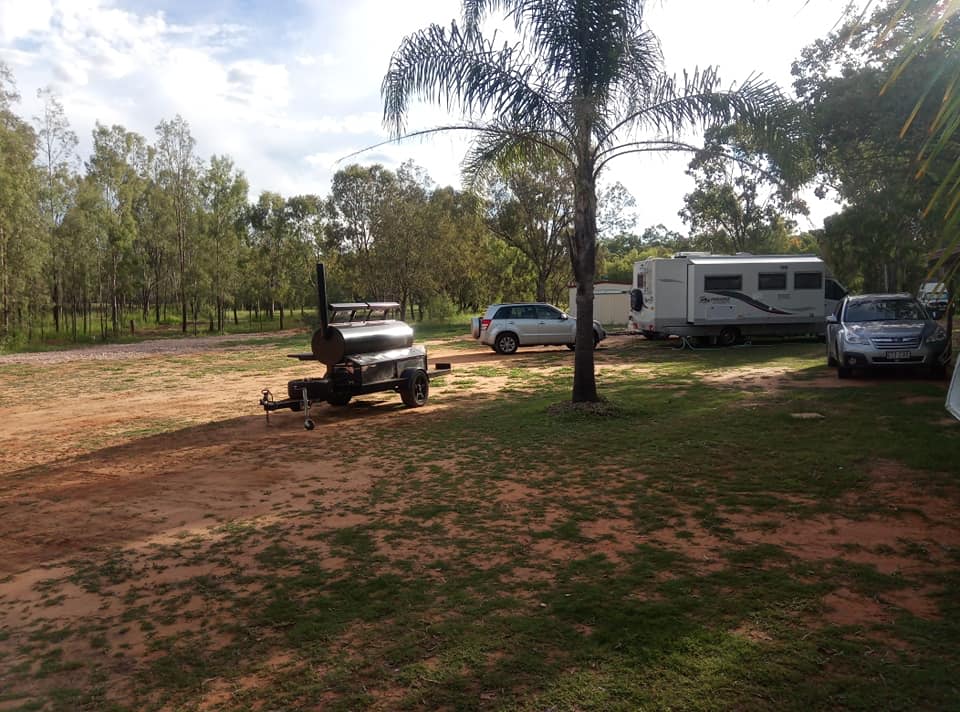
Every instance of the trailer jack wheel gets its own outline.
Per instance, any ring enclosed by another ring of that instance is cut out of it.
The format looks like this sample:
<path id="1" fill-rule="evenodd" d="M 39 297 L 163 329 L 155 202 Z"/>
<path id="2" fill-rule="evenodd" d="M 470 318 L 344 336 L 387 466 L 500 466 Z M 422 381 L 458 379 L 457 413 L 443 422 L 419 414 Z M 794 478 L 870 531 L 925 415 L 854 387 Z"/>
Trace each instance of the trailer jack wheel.
<path id="1" fill-rule="evenodd" d="M 309 399 L 308 388 L 305 383 L 301 391 L 301 406 L 305 416 L 304 427 L 307 430 L 314 430 L 314 423 L 310 416 L 310 411 L 312 404 L 311 400 Z"/>

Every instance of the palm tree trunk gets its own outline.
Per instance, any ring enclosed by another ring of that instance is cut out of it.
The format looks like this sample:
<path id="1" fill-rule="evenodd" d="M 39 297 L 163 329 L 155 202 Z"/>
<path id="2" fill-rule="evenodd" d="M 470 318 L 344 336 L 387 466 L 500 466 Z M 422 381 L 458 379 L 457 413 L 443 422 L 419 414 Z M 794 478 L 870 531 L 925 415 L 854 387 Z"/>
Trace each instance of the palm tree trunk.
<path id="1" fill-rule="evenodd" d="M 574 232 L 571 248 L 571 258 L 574 275 L 577 283 L 577 303 L 576 342 L 572 399 L 573 403 L 598 401 L 594 364 L 593 322 L 594 288 L 596 264 L 596 187 L 592 161 L 582 159 L 576 168 L 574 202 L 575 206 L 574 221 Z"/>

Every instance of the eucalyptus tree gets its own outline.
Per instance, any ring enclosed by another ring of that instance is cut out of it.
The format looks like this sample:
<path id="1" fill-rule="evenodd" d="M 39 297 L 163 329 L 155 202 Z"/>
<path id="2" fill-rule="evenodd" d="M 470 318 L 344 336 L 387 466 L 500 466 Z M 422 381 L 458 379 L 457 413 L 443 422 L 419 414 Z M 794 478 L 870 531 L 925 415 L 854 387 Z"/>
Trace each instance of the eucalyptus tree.
<path id="1" fill-rule="evenodd" d="M 242 171 L 235 169 L 233 161 L 227 156 L 213 156 L 208 167 L 203 171 L 199 181 L 199 193 L 201 201 L 201 230 L 205 235 L 208 251 L 211 284 L 215 305 L 217 330 L 222 331 L 224 327 L 224 313 L 227 292 L 237 285 L 241 234 L 246 216 L 248 183 Z"/>
<path id="2" fill-rule="evenodd" d="M 430 210 L 430 195 L 435 188 L 426 171 L 409 160 L 399 167 L 382 203 L 376 231 L 373 254 L 375 270 L 374 294 L 379 297 L 397 299 L 402 315 L 409 304 L 411 316 L 414 312 L 414 301 L 422 303 L 428 295 L 439 291 L 441 273 L 435 267 L 441 260 L 443 234 L 435 211 Z"/>
<path id="3" fill-rule="evenodd" d="M 786 250 L 788 238 L 796 226 L 791 216 L 809 212 L 805 202 L 797 197 L 790 181 L 779 176 L 775 163 L 741 126 L 731 125 L 706 132 L 704 149 L 698 150 L 688 165 L 687 174 L 694 179 L 695 189 L 684 197 L 684 207 L 679 214 L 690 227 L 692 240 L 698 249 L 707 249 L 714 252 L 731 252 L 774 253 Z"/>
<path id="4" fill-rule="evenodd" d="M 38 187 L 37 172 L 33 164 L 36 156 L 35 131 L 13 111 L 13 106 L 19 99 L 13 77 L 7 66 L 0 61 L 0 341 L 14 333 L 14 322 L 22 323 L 26 319 L 30 324 L 40 301 L 37 287 L 40 280 L 43 249 L 40 222 L 36 199 Z"/>
<path id="5" fill-rule="evenodd" d="M 196 257 L 194 228 L 198 199 L 197 187 L 199 164 L 194 152 L 195 140 L 191 135 L 189 124 L 178 114 L 173 120 L 161 121 L 156 128 L 157 141 L 156 148 L 156 159 L 158 163 L 158 179 L 161 187 L 168 195 L 173 214 L 172 226 L 174 231 L 178 273 L 178 288 L 181 310 L 181 331 L 186 334 L 187 327 L 188 268 Z"/>
<path id="6" fill-rule="evenodd" d="M 97 123 L 93 135 L 93 151 L 87 166 L 88 175 L 100 190 L 107 209 L 97 214 L 101 221 L 102 247 L 105 257 L 102 264 L 110 305 L 110 324 L 114 334 L 119 332 L 123 292 L 122 269 L 129 260 L 134 242 L 138 234 L 137 208 L 146 187 L 146 172 L 148 149 L 145 139 L 137 133 L 128 131 L 120 125 L 109 127 Z"/>
<path id="7" fill-rule="evenodd" d="M 92 176 L 87 175 L 78 181 L 73 200 L 57 229 L 57 239 L 67 254 L 71 255 L 70 269 L 64 271 L 64 301 L 70 305 L 69 315 L 72 338 L 76 340 L 81 329 L 84 335 L 91 333 L 91 313 L 95 294 L 102 289 L 101 273 L 104 254 L 103 243 L 103 226 L 109 223 L 110 208 L 107 203 L 103 189 Z"/>
<path id="8" fill-rule="evenodd" d="M 433 101 L 462 113 L 463 122 L 429 130 L 471 130 L 477 138 L 465 164 L 470 176 L 496 160 L 551 153 L 561 162 L 574 195 L 574 226 L 570 245 L 571 267 L 577 283 L 578 333 L 572 396 L 574 402 L 598 401 L 592 346 L 593 296 L 597 246 L 597 177 L 612 161 L 630 153 L 689 150 L 683 131 L 705 123 L 744 120 L 766 130 L 775 129 L 767 110 L 783 101 L 778 88 L 752 77 L 737 87 L 724 90 L 714 68 L 684 74 L 679 80 L 664 73 L 659 41 L 644 25 L 645 0 L 463 0 L 463 20 L 446 26 L 432 25 L 407 37 L 393 55 L 381 89 L 384 102 L 384 121 L 395 138 L 425 133 L 406 129 L 411 99 Z M 501 17 L 511 23 L 517 39 L 510 43 L 484 33 L 485 22 Z"/>
<path id="9" fill-rule="evenodd" d="M 305 305 L 313 303 L 316 299 L 317 287 L 314 265 L 318 262 L 325 262 L 327 258 L 324 200 L 316 194 L 305 194 L 289 197 L 286 202 L 286 209 L 294 239 L 293 254 L 289 264 L 290 274 L 291 294 L 301 306 L 301 312 Z M 304 275 L 310 275 L 305 280 Z"/>
<path id="10" fill-rule="evenodd" d="M 339 265 L 345 276 L 362 293 L 373 294 L 377 284 L 377 275 L 373 252 L 383 213 L 383 207 L 396 182 L 395 174 L 381 165 L 363 166 L 352 164 L 340 170 L 333 176 L 330 195 L 326 203 L 328 240 L 340 255 Z"/>
<path id="11" fill-rule="evenodd" d="M 259 268 L 265 275 L 264 287 L 266 291 L 268 310 L 268 317 L 272 318 L 275 305 L 279 309 L 279 328 L 284 328 L 284 310 L 291 288 L 289 263 L 296 250 L 292 248 L 294 233 L 290 214 L 287 209 L 287 203 L 281 195 L 273 192 L 263 191 L 255 204 L 249 206 L 249 221 L 253 231 L 254 247 Z"/>
<path id="12" fill-rule="evenodd" d="M 486 191 L 490 202 L 489 228 L 501 239 L 523 254 L 536 280 L 536 300 L 543 302 L 555 297 L 558 289 L 569 281 L 569 265 L 568 248 L 573 227 L 573 203 L 572 186 L 564 178 L 562 166 L 554 156 L 546 156 L 543 160 L 502 163 L 498 168 Z"/>
<path id="13" fill-rule="evenodd" d="M 71 129 L 62 105 L 50 88 L 38 90 L 38 97 L 44 101 L 42 115 L 34 118 L 37 134 L 37 163 L 40 169 L 40 208 L 48 241 L 49 277 L 53 303 L 52 307 L 55 331 L 59 332 L 64 311 L 63 289 L 64 273 L 70 261 L 70 253 L 57 238 L 57 230 L 74 198 L 77 182 L 76 170 L 79 160 L 76 153 L 78 142 L 76 134 Z"/>
<path id="14" fill-rule="evenodd" d="M 897 82 L 886 85 L 900 63 L 910 38 L 923 21 L 927 0 L 918 0 L 901 14 L 896 0 L 878 8 L 868 23 L 850 23 L 804 49 L 793 68 L 796 92 L 804 109 L 819 173 L 820 189 L 830 188 L 844 201 L 844 214 L 824 231 L 822 241 L 827 255 L 850 254 L 849 264 L 857 267 L 850 282 L 878 289 L 914 289 L 927 252 L 956 232 L 944 228 L 943 218 L 950 215 L 950 202 L 935 200 L 960 152 L 953 141 L 933 157 L 918 160 L 941 115 L 941 105 L 933 101 L 916 104 L 919 87 L 930 87 L 941 97 L 953 92 L 952 80 L 945 74 L 952 49 L 960 35 L 960 18 L 953 18 L 935 42 L 904 67 Z M 903 122 L 911 116 L 909 127 Z"/>

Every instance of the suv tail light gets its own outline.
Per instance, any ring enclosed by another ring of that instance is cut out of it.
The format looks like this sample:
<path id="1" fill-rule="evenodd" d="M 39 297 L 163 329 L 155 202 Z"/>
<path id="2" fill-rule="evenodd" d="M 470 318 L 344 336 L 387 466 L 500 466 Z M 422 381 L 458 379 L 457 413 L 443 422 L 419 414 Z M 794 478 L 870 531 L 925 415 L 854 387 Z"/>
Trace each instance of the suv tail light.
<path id="1" fill-rule="evenodd" d="M 483 318 L 482 320 L 481 318 L 481 331 L 487 330 L 492 320 Z"/>

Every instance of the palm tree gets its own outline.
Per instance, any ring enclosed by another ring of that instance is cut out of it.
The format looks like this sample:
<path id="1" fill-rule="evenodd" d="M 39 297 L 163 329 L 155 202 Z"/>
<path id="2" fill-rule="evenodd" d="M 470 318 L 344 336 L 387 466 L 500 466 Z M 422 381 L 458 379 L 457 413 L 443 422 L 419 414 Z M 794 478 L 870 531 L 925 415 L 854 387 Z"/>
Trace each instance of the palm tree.
<path id="1" fill-rule="evenodd" d="M 594 280 L 596 268 L 597 204 L 596 185 L 598 176 L 612 160 L 629 153 L 694 149 L 680 138 L 684 131 L 705 124 L 739 120 L 764 133 L 776 132 L 771 110 L 782 103 L 781 93 L 772 84 L 752 78 L 735 88 L 723 90 L 715 70 L 695 71 L 678 80 L 665 74 L 658 40 L 644 25 L 645 0 L 463 0 L 463 18 L 446 28 L 434 24 L 406 38 L 393 55 L 382 85 L 385 123 L 395 139 L 437 131 L 470 130 L 478 134 L 464 165 L 468 176 L 492 161 L 551 152 L 559 158 L 574 188 L 574 227 L 569 251 L 577 287 L 577 340 L 572 401 L 597 402 L 592 333 Z M 407 133 L 406 122 L 410 99 L 433 101 L 462 112 L 464 123 Z M 502 44 L 496 35 L 484 36 L 482 24 L 497 14 L 512 24 L 517 39 Z"/>

